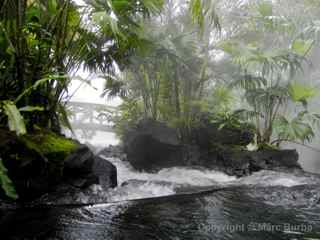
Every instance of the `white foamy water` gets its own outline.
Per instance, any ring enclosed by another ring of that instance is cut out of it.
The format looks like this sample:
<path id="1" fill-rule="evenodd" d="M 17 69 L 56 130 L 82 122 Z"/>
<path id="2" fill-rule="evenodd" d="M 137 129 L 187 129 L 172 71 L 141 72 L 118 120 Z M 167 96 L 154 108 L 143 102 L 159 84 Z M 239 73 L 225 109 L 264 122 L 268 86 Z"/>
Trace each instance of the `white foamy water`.
<path id="1" fill-rule="evenodd" d="M 127 162 L 119 160 L 121 159 L 109 158 L 104 158 L 116 166 L 118 171 L 118 184 L 120 185 L 124 182 L 134 179 L 136 180 L 164 182 L 169 182 L 173 184 L 187 185 L 200 186 L 210 186 L 218 184 L 232 181 L 236 180 L 236 177 L 227 175 L 223 173 L 218 171 L 202 169 L 203 170 L 184 167 L 180 167 L 166 168 L 161 170 L 156 173 L 151 173 L 141 172 L 134 170 L 132 166 Z"/>
<path id="2" fill-rule="evenodd" d="M 140 172 L 134 169 L 128 162 L 115 158 L 107 158 L 102 155 L 101 156 L 112 163 L 117 167 L 118 187 L 105 193 L 100 189 L 97 190 L 110 201 L 117 201 L 156 197 L 172 195 L 176 194 L 179 189 L 189 189 L 192 191 L 200 187 L 211 187 L 216 188 L 230 186 L 252 185 L 257 186 L 278 186 L 291 187 L 300 185 L 320 183 L 318 178 L 301 174 L 288 173 L 269 171 L 263 171 L 257 172 L 248 177 L 237 178 L 218 171 L 201 168 L 181 167 L 175 167 L 163 169 L 155 173 Z M 118 140 L 114 134 L 105 136 L 96 136 L 90 140 L 90 144 L 96 147 L 102 148 L 107 145 L 112 144 L 117 144 Z"/>
<path id="3" fill-rule="evenodd" d="M 320 179 L 311 176 L 299 175 L 292 173 L 288 173 L 269 171 L 262 171 L 255 173 L 250 176 L 239 178 L 217 171 L 205 169 L 196 169 L 188 167 L 176 167 L 163 169 L 155 173 L 149 173 L 136 171 L 130 164 L 131 163 L 114 158 L 107 158 L 101 156 L 112 163 L 117 167 L 118 175 L 118 187 L 107 192 L 108 201 L 117 201 L 156 197 L 172 195 L 176 194 L 178 189 L 195 189 L 195 187 L 209 187 L 216 188 L 230 186 L 252 185 L 257 186 L 281 186 L 290 187 L 307 184 L 313 184 Z"/>
<path id="4" fill-rule="evenodd" d="M 148 198 L 155 197 L 168 196 L 176 194 L 173 183 L 172 185 L 162 185 L 158 183 L 146 182 L 145 183 L 135 184 L 129 184 L 125 186 L 120 186 L 114 189 L 111 189 L 107 194 L 108 201 L 113 202 L 129 200 Z"/>
<path id="5" fill-rule="evenodd" d="M 265 186 L 278 186 L 291 187 L 300 185 L 311 184 L 316 184 L 320 179 L 313 176 L 307 176 L 302 174 L 298 175 L 294 173 L 289 173 L 270 171 L 264 170 L 252 174 L 252 175 L 245 177 L 239 179 L 237 184 Z"/>
<path id="6" fill-rule="evenodd" d="M 118 201 L 164 196 L 172 195 L 176 194 L 177 188 L 192 186 L 217 186 L 228 182 L 235 181 L 237 177 L 229 176 L 221 172 L 208 170 L 201 170 L 189 168 L 177 167 L 163 169 L 156 173 L 149 173 L 136 171 L 129 163 L 115 158 L 106 158 L 102 155 L 101 156 L 112 163 L 117 167 L 118 183 L 118 187 L 109 191 L 108 194 L 108 199 L 111 201 Z"/>

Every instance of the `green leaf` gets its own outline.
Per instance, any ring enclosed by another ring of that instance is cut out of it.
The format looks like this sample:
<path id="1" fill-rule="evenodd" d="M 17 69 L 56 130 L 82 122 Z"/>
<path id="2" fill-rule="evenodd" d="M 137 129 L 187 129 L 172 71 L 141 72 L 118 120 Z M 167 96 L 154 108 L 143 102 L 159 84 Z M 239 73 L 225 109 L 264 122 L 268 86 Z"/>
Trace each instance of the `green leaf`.
<path id="1" fill-rule="evenodd" d="M 33 20 L 35 18 L 39 19 L 40 15 L 40 11 L 39 8 L 32 6 L 33 7 L 29 7 L 26 12 L 26 16 L 29 21 Z"/>
<path id="2" fill-rule="evenodd" d="M 62 124 L 70 130 L 73 135 L 74 133 L 74 132 L 68 117 L 68 113 L 65 106 L 61 103 L 58 103 L 57 111 L 59 114 L 59 118 Z"/>
<path id="3" fill-rule="evenodd" d="M 164 2 L 164 0 L 142 0 L 141 2 L 146 9 L 152 13 L 159 13 L 161 10 L 163 6 Z"/>
<path id="4" fill-rule="evenodd" d="M 50 13 L 51 14 L 55 14 L 57 10 L 58 4 L 57 6 L 57 1 L 55 0 L 48 0 L 48 10 Z"/>
<path id="5" fill-rule="evenodd" d="M 297 54 L 303 56 L 304 56 L 309 52 L 312 47 L 314 43 L 314 41 L 310 39 L 308 40 L 296 39 L 293 43 L 291 47 L 292 51 Z"/>
<path id="6" fill-rule="evenodd" d="M 309 99 L 318 95 L 319 93 L 319 92 L 316 88 L 303 84 L 296 82 L 294 82 L 290 84 L 288 89 L 291 99 L 296 102 L 300 102 L 304 104 Z"/>
<path id="7" fill-rule="evenodd" d="M 268 2 L 265 1 L 265 2 L 258 4 L 258 10 L 260 14 L 264 17 L 272 16 L 273 14 L 273 8 L 272 3 Z"/>
<path id="8" fill-rule="evenodd" d="M 215 2 L 214 0 L 191 0 L 189 4 L 190 7 L 189 7 L 193 22 L 198 24 L 200 28 L 201 34 L 204 32 L 205 24 L 207 19 L 208 24 L 213 25 L 216 29 L 220 30 L 221 28 L 218 15 L 217 16 Z"/>
<path id="9" fill-rule="evenodd" d="M 115 36 L 116 37 L 126 38 L 123 32 L 119 29 L 118 20 L 114 17 L 108 14 L 104 11 L 99 11 L 101 12 L 95 12 L 92 17 L 93 21 L 101 27 L 101 28 L 106 34 L 111 31 Z"/>
<path id="10" fill-rule="evenodd" d="M 315 134 L 312 127 L 304 117 L 305 113 L 304 111 L 303 113 L 299 113 L 296 117 L 291 120 L 289 120 L 283 116 L 279 116 L 276 121 L 274 125 L 274 129 L 276 134 L 278 135 L 278 139 L 282 141 L 289 141 L 298 140 L 302 142 L 306 142 L 306 141 L 310 142 L 315 135 Z"/>
<path id="11" fill-rule="evenodd" d="M 49 81 L 53 80 L 60 81 L 64 79 L 67 79 L 67 76 L 63 75 L 51 75 L 49 77 L 37 80 L 33 85 L 25 90 L 16 98 L 14 102 L 17 103 L 25 96 L 29 94 L 33 91 L 37 89 L 40 86 L 48 82 Z"/>
<path id="12" fill-rule="evenodd" d="M 40 111 L 44 111 L 44 108 L 39 106 L 26 106 L 18 109 L 20 110 L 18 111 L 23 112 L 27 112 Z"/>
<path id="13" fill-rule="evenodd" d="M 4 191 L 7 196 L 15 200 L 19 197 L 18 196 L 15 190 L 15 188 L 10 178 L 8 177 L 7 172 L 8 172 L 2 161 L 1 157 L 0 160 L 0 185 Z"/>
<path id="14" fill-rule="evenodd" d="M 15 131 L 17 135 L 22 135 L 26 133 L 26 128 L 24 120 L 18 109 L 15 104 L 11 101 L 1 101 L 3 110 L 4 108 L 4 113 L 7 115 L 8 119 L 8 124 L 9 128 L 11 131 Z"/>
<path id="15" fill-rule="evenodd" d="M 201 0 L 192 0 L 190 3 L 190 9 L 192 16 L 194 22 L 198 22 L 198 23 L 202 29 L 204 26 L 204 17 L 202 9 L 202 4 Z"/>

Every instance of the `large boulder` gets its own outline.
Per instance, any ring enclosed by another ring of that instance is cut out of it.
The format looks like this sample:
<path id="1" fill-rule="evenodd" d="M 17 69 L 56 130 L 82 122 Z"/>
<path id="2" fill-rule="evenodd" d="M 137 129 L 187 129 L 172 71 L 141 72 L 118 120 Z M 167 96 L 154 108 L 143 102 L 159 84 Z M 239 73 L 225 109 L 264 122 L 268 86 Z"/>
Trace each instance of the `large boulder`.
<path id="1" fill-rule="evenodd" d="M 230 147 L 226 147 L 222 149 L 217 149 L 209 153 L 206 157 L 199 160 L 200 165 L 204 166 L 210 169 L 216 169 L 224 172 L 230 175 L 234 175 L 238 177 L 246 176 L 254 172 L 262 170 L 285 171 L 301 171 L 302 169 L 298 162 L 298 153 L 294 150 L 274 150 L 270 149 L 255 151 L 248 151 L 243 149 L 239 149 Z"/>
<path id="2" fill-rule="evenodd" d="M 117 186 L 117 172 L 115 166 L 106 160 L 100 157 L 94 156 L 84 151 L 85 147 L 79 147 L 80 151 L 79 150 L 72 154 L 75 158 L 77 153 L 83 152 L 88 158 L 82 158 L 84 165 L 78 164 L 72 166 L 76 168 L 71 168 L 69 170 L 73 169 L 75 172 L 72 177 L 69 175 L 65 176 L 63 183 L 56 186 L 55 190 L 43 195 L 32 202 L 31 205 L 40 205 L 44 204 L 49 205 L 81 204 L 88 204 L 99 203 L 108 201 L 108 196 L 105 192 L 109 189 Z M 93 164 L 87 169 L 91 171 L 85 174 L 82 171 L 76 172 L 80 169 L 84 170 L 88 165 L 84 163 L 89 161 Z"/>
<path id="3" fill-rule="evenodd" d="M 81 144 L 79 144 L 75 150 L 70 153 L 70 154 L 65 161 L 64 168 L 65 172 L 69 174 L 78 174 L 76 175 L 92 173 L 91 172 L 92 167 L 94 160 L 94 155 L 90 149 L 85 145 Z"/>
<path id="4" fill-rule="evenodd" d="M 203 116 L 198 126 L 194 127 L 191 132 L 191 137 L 190 141 L 194 143 L 204 150 L 210 150 L 214 144 L 225 145 L 230 145 L 245 146 L 254 141 L 254 133 L 251 126 L 247 124 L 243 124 L 239 127 L 236 127 L 229 124 L 225 124 L 221 122 L 215 122 L 211 121 L 209 117 Z"/>
<path id="5" fill-rule="evenodd" d="M 124 138 L 124 151 L 127 155 L 127 159 L 135 169 L 152 172 L 165 168 L 179 166 L 201 166 L 210 169 L 217 169 L 230 175 L 234 175 L 240 177 L 262 169 L 280 171 L 302 169 L 298 163 L 298 153 L 294 150 L 280 150 L 268 149 L 257 151 L 248 151 L 245 146 L 253 140 L 253 134 L 249 127 L 237 128 L 227 127 L 220 129 L 218 124 L 204 121 L 198 127 L 193 129 L 187 144 L 180 141 L 175 130 L 162 123 L 150 119 L 141 121 L 136 127 L 127 131 Z"/>
<path id="6" fill-rule="evenodd" d="M 91 185 L 95 184 L 99 184 L 105 191 L 109 188 L 113 188 L 117 186 L 117 171 L 115 166 L 106 160 L 100 157 L 94 155 L 90 149 L 85 145 L 81 144 L 73 151 L 65 161 L 64 176 L 66 182 L 75 187 L 81 188 L 85 188 Z"/>
<path id="7" fill-rule="evenodd" d="M 116 186 L 117 182 L 116 168 L 110 163 L 103 159 L 97 158 L 87 146 L 48 131 L 39 131 L 19 137 L 14 133 L 10 132 L 5 129 L 0 129 L 0 156 L 4 165 L 8 170 L 8 175 L 13 183 L 21 201 L 28 201 L 39 197 L 44 194 L 55 192 L 61 185 L 83 190 L 95 184 L 101 184 L 103 189 L 111 188 Z M 0 186 L 0 198 L 6 199 L 6 197 Z"/>
<path id="8" fill-rule="evenodd" d="M 92 173 L 96 176 L 97 176 L 99 183 L 102 188 L 102 189 L 106 190 L 110 188 L 113 188 L 117 186 L 117 170 L 115 166 L 113 164 L 106 160 L 98 156 L 97 155 L 94 159 L 94 163 L 92 169 Z"/>
<path id="9" fill-rule="evenodd" d="M 93 174 L 92 171 L 95 157 L 91 150 L 85 145 L 79 144 L 75 150 L 71 152 L 69 156 L 65 159 L 64 166 L 63 175 L 64 181 L 72 186 L 80 188 L 85 188 L 93 184 L 99 184 L 99 178 Z"/>
<path id="10" fill-rule="evenodd" d="M 175 146 L 180 145 L 180 141 L 177 134 L 176 130 L 167 126 L 166 124 L 152 119 L 143 119 L 133 128 L 129 129 L 125 134 L 125 138 L 124 147 L 129 147 L 127 146 L 131 144 L 131 141 L 135 141 L 135 139 L 137 135 L 141 135 L 150 136 L 159 142 L 166 143 Z"/>
<path id="11" fill-rule="evenodd" d="M 4 129 L 0 129 L 0 157 L 2 160 L 4 165 L 8 170 L 8 174 L 9 178 L 13 181 L 16 191 L 20 197 L 20 199 L 31 199 L 49 191 L 50 187 L 49 175 L 46 172 L 48 159 L 46 157 L 35 150 L 27 147 L 15 134 Z M 6 197 L 0 187 L 0 197 L 4 198 Z"/>
<path id="12" fill-rule="evenodd" d="M 200 159 L 200 164 L 205 167 L 211 169 L 216 169 L 224 172 L 230 175 L 240 177 L 245 176 L 250 174 L 250 152 L 243 150 L 239 150 L 231 148 L 226 148 L 224 149 L 220 149 L 216 151 L 210 152 L 207 158 Z"/>
<path id="13" fill-rule="evenodd" d="M 165 124 L 148 119 L 141 122 L 134 128 L 127 131 L 124 137 L 124 150 L 127 156 L 127 158 L 133 167 L 139 170 L 151 171 L 163 168 L 182 165 L 183 153 L 183 146 L 181 145 L 175 130 L 166 126 Z"/>
<path id="14" fill-rule="evenodd" d="M 225 128 L 219 129 L 218 125 L 210 122 L 209 120 L 203 120 L 202 123 L 192 130 L 188 143 L 182 143 L 174 129 L 169 127 L 165 124 L 149 119 L 145 119 L 137 124 L 137 126 L 127 131 L 124 137 L 124 150 L 127 156 L 127 159 L 136 170 L 155 171 L 164 168 L 179 166 L 194 166 L 198 165 L 213 168 L 220 168 L 232 175 L 242 175 L 248 173 L 249 163 L 249 159 L 241 157 L 238 152 L 230 152 L 229 147 L 224 151 L 212 152 L 212 149 L 217 142 L 220 145 L 228 145 L 239 144 L 246 145 L 252 140 L 253 136 L 250 131 L 239 129 Z"/>
<path id="15" fill-rule="evenodd" d="M 264 149 L 266 150 L 262 150 L 251 152 L 250 155 L 250 170 L 253 171 L 258 171 L 263 169 L 270 170 L 281 171 L 290 169 L 291 170 L 298 169 L 302 169 L 299 163 L 298 164 L 299 156 L 296 150 L 280 150 Z"/>

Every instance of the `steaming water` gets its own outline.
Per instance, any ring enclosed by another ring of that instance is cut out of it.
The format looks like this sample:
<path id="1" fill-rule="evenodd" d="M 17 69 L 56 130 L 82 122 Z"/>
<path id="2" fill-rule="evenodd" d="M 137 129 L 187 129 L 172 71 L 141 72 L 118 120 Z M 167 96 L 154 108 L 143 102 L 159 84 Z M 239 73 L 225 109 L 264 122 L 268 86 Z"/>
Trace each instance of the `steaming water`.
<path id="1" fill-rule="evenodd" d="M 118 181 L 119 187 L 109 193 L 109 199 L 112 201 L 127 200 L 172 195 L 184 189 L 190 189 L 191 192 L 195 187 L 218 186 L 236 180 L 236 178 L 220 172 L 215 171 L 178 167 L 163 169 L 156 173 L 147 173 L 135 171 L 128 162 L 126 162 L 113 158 L 106 158 L 106 160 L 110 161 L 117 167 L 118 175 Z"/>
<path id="2" fill-rule="evenodd" d="M 155 173 L 136 172 L 128 163 L 115 158 L 108 158 L 102 157 L 116 165 L 118 172 L 118 188 L 105 192 L 96 185 L 94 190 L 98 197 L 109 203 L 95 204 L 88 206 L 36 206 L 29 208 L 0 210 L 0 233 L 1 239 L 30 239 L 97 240 L 111 239 L 120 240 L 168 239 L 175 240 L 195 239 L 203 240 L 210 239 L 263 240 L 268 239 L 272 240 L 283 239 L 291 240 L 302 239 L 320 239 L 320 179 L 317 175 L 298 173 L 282 173 L 270 171 L 261 171 L 247 177 L 237 178 L 223 173 L 202 168 L 189 168 L 177 167 L 165 169 Z M 87 201 L 85 195 L 81 201 Z"/>
<path id="3" fill-rule="evenodd" d="M 271 171 L 260 171 L 250 176 L 237 179 L 236 177 L 227 175 L 221 172 L 217 171 L 200 168 L 196 169 L 183 167 L 176 167 L 163 169 L 156 173 L 148 173 L 135 171 L 129 163 L 116 158 L 104 158 L 111 162 L 117 167 L 118 175 L 118 181 L 119 187 L 107 193 L 107 198 L 113 202 L 127 200 L 156 197 L 173 195 L 175 194 L 196 192 L 200 190 L 214 189 L 239 186 L 249 185 L 265 187 L 270 186 L 280 186 L 289 187 L 312 184 L 319 184 L 320 182 L 319 178 L 315 175 L 308 175 L 289 173 L 282 173 Z"/>

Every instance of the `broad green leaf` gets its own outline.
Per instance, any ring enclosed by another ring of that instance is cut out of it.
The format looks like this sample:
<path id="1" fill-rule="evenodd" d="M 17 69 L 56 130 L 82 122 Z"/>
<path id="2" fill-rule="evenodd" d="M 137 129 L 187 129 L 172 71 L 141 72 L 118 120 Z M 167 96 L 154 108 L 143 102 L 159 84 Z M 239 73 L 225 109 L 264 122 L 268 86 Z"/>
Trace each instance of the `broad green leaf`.
<path id="1" fill-rule="evenodd" d="M 259 4 L 258 5 L 258 10 L 260 14 L 264 17 L 272 16 L 273 12 L 273 10 L 272 3 L 270 2 L 264 1 L 266 2 L 263 2 Z"/>
<path id="2" fill-rule="evenodd" d="M 310 39 L 308 40 L 296 39 L 293 43 L 291 47 L 292 51 L 297 54 L 303 56 L 305 56 L 309 51 L 312 47 L 314 43 L 314 41 Z"/>
<path id="3" fill-rule="evenodd" d="M 55 0 L 48 0 L 48 10 L 51 14 L 55 14 L 57 10 L 58 4 L 57 6 L 57 1 Z"/>
<path id="4" fill-rule="evenodd" d="M 116 12 L 120 12 L 125 11 L 131 8 L 131 6 L 130 2 L 126 1 L 114 1 L 112 4 L 113 8 Z"/>
<path id="5" fill-rule="evenodd" d="M 34 7 L 31 7 L 27 8 L 26 15 L 26 16 L 29 21 L 34 18 L 39 18 L 40 16 L 40 12 L 39 8 L 32 6 Z"/>
<path id="6" fill-rule="evenodd" d="M 4 113 L 7 115 L 8 119 L 8 124 L 9 128 L 11 131 L 15 131 L 17 135 L 22 135 L 26 133 L 26 128 L 24 120 L 18 109 L 15 104 L 11 101 L 2 101 L 2 106 L 4 110 Z"/>
<path id="7" fill-rule="evenodd" d="M 308 121 L 302 116 L 300 112 L 296 117 L 291 120 L 289 120 L 283 116 L 279 116 L 275 123 L 274 124 L 274 130 L 277 135 L 279 140 L 282 141 L 291 141 L 298 140 L 302 142 L 306 142 L 306 141 L 310 142 L 315 135 L 315 134 L 312 127 Z"/>
<path id="8" fill-rule="evenodd" d="M 292 121 L 292 128 L 295 133 L 295 138 L 298 139 L 303 142 L 308 141 L 310 142 L 311 140 L 315 135 L 312 128 L 308 123 L 300 121 L 301 120 L 296 119 Z"/>
<path id="9" fill-rule="evenodd" d="M 51 75 L 49 77 L 37 80 L 33 85 L 25 90 L 16 98 L 14 102 L 17 103 L 25 96 L 29 94 L 33 91 L 37 89 L 40 86 L 48 82 L 49 81 L 54 80 L 59 81 L 65 79 L 67 79 L 67 76 L 63 75 Z"/>
<path id="10" fill-rule="evenodd" d="M 0 160 L 0 185 L 4 191 L 7 196 L 15 200 L 19 197 L 18 196 L 15 190 L 15 188 L 10 178 L 8 177 L 7 172 L 8 172 L 2 161 L 1 157 Z"/>
<path id="11" fill-rule="evenodd" d="M 70 27 L 78 27 L 81 21 L 81 17 L 79 13 L 76 8 L 72 8 L 69 10 L 68 19 L 68 23 Z"/>
<path id="12" fill-rule="evenodd" d="M 18 111 L 23 112 L 27 112 L 40 111 L 44 111 L 44 108 L 39 106 L 26 106 L 18 109 L 20 110 Z"/>
<path id="13" fill-rule="evenodd" d="M 296 82 L 294 82 L 290 84 L 288 90 L 289 90 L 289 94 L 292 100 L 296 102 L 304 102 L 311 98 L 316 96 L 319 94 L 319 90 L 316 89 L 316 88 L 303 84 Z"/>
<path id="14" fill-rule="evenodd" d="M 114 16 L 108 15 L 105 11 L 102 11 L 94 13 L 92 18 L 96 24 L 98 24 L 105 33 L 111 32 L 117 37 L 125 38 L 125 35 L 123 34 L 119 28 L 118 21 L 116 17 Z"/>

